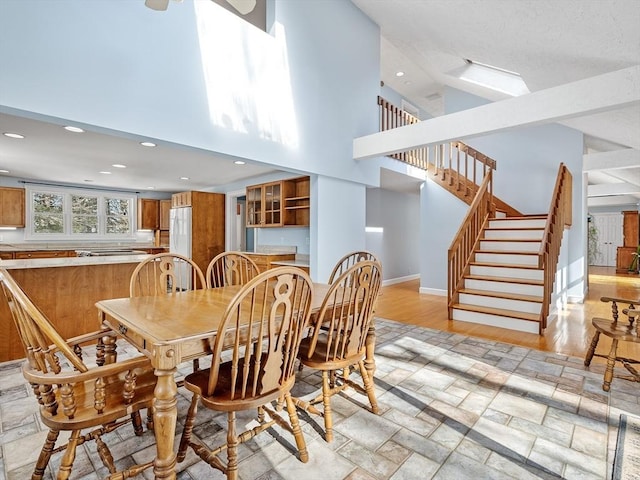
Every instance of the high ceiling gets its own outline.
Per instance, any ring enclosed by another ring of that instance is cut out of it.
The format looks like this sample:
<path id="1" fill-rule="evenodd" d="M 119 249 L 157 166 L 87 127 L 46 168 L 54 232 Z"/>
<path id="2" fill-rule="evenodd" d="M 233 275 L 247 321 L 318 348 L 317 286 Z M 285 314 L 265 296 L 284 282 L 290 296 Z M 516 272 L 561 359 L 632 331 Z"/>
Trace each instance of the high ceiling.
<path id="1" fill-rule="evenodd" d="M 634 0 L 351 0 L 381 28 L 381 76 L 384 83 L 433 116 L 443 115 L 442 93 L 446 85 L 497 101 L 508 97 L 464 82 L 448 73 L 464 66 L 467 59 L 519 73 L 531 92 L 542 90 L 640 64 L 640 2 Z M 615 151 L 626 148 L 640 150 L 640 97 L 634 106 L 568 120 L 561 123 L 584 132 L 589 152 Z M 622 204 L 637 203 L 640 199 L 640 160 L 635 167 L 603 170 L 589 172 L 589 184 L 627 183 L 637 187 L 637 193 L 608 198 L 602 204 Z M 597 199 L 590 199 L 590 204 L 598 204 Z M 396 77 L 398 71 L 404 72 L 404 76 Z M 635 159 L 640 158 L 640 152 L 636 152 Z"/>
<path id="2" fill-rule="evenodd" d="M 381 77 L 386 84 L 434 116 L 443 115 L 442 95 L 445 85 L 499 101 L 505 96 L 466 84 L 447 73 L 463 65 L 466 58 L 520 73 L 532 92 L 640 64 L 640 1 L 634 0 L 351 0 L 381 28 Z M 2 114 L 0 118 L 0 132 L 19 132 L 27 138 L 20 140 L 0 136 L 0 168 L 11 172 L 0 174 L 37 180 L 142 190 L 152 187 L 158 191 L 177 191 L 187 189 L 205 189 L 270 172 L 270 167 L 262 165 L 235 165 L 232 158 L 211 159 L 211 153 L 160 142 L 156 148 L 143 148 L 138 142 L 145 140 L 89 127 L 85 133 L 75 134 L 62 129 L 64 122 L 53 119 L 38 119 Z M 601 152 L 628 149 L 640 150 L 640 97 L 634 106 L 564 121 L 565 125 L 585 132 L 589 152 Z M 589 184 L 626 184 L 638 187 L 636 193 L 607 198 L 609 203 L 634 204 L 640 200 L 640 162 L 630 168 L 606 169 L 589 172 Z M 382 187 L 403 189 L 402 179 L 387 173 L 382 176 Z M 201 168 L 203 155 L 216 166 L 204 172 Z M 112 167 L 113 163 L 127 164 L 126 170 Z M 396 77 L 396 71 L 405 71 L 404 77 Z M 415 181 L 408 187 L 416 189 Z"/>

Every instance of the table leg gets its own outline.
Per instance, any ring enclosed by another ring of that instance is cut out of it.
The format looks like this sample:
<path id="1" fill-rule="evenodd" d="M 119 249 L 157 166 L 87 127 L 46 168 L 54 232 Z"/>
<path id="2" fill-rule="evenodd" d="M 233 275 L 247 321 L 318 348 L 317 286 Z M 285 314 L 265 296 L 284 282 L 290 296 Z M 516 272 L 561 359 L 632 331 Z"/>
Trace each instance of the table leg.
<path id="1" fill-rule="evenodd" d="M 154 463 L 154 473 L 156 479 L 166 479 L 175 480 L 176 476 L 175 470 L 176 462 L 176 455 L 174 451 L 174 441 L 176 429 L 177 417 L 177 388 L 174 376 L 177 369 L 175 367 L 170 369 L 156 369 L 155 374 L 157 378 L 157 382 L 154 393 L 154 430 L 156 441 L 157 454 Z"/>
<path id="2" fill-rule="evenodd" d="M 375 355 L 374 357 L 375 349 L 376 336 L 375 329 L 375 319 L 372 319 L 369 327 L 365 341 L 366 349 L 366 354 L 364 362 L 366 370 L 369 374 L 371 380 L 373 380 L 373 376 L 375 372 Z"/>

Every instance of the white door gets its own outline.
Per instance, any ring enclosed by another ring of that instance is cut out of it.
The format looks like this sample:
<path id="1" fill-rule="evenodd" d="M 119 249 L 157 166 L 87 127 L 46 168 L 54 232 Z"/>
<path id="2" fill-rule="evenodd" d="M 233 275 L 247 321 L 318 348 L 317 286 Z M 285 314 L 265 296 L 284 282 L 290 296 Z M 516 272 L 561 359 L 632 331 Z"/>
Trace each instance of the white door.
<path id="1" fill-rule="evenodd" d="M 617 247 L 622 246 L 622 238 L 623 234 L 622 227 L 622 215 L 618 213 L 614 214 L 593 214 L 593 220 L 597 233 L 596 252 L 590 256 L 593 265 L 598 266 L 616 266 Z"/>

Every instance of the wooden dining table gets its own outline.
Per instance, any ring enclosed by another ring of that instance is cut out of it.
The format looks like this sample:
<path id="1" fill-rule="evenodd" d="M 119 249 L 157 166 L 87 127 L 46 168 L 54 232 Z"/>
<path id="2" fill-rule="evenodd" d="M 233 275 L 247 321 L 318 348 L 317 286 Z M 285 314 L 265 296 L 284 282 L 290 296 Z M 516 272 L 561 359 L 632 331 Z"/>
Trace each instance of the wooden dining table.
<path id="1" fill-rule="evenodd" d="M 229 286 L 219 288 L 195 290 L 156 296 L 133 297 L 105 300 L 96 303 L 101 324 L 115 331 L 150 359 L 157 379 L 154 395 L 154 430 L 157 450 L 154 462 L 155 479 L 175 479 L 176 454 L 174 450 L 174 442 L 177 420 L 177 385 L 175 380 L 178 364 L 210 354 L 209 339 L 215 335 L 228 305 L 242 286 Z M 313 283 L 312 316 L 319 312 L 330 285 L 321 283 Z M 372 324 L 367 340 L 367 357 L 365 364 L 371 373 L 374 369 L 375 330 Z"/>

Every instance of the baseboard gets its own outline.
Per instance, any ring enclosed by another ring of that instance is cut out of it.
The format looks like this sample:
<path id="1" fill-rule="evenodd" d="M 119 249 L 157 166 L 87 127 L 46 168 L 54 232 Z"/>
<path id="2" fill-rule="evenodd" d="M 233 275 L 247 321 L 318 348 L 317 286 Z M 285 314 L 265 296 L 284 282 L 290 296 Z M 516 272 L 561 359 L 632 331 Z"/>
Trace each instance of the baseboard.
<path id="1" fill-rule="evenodd" d="M 420 274 L 413 274 L 415 275 L 410 275 L 402 277 L 399 277 L 391 279 L 385 280 L 382 282 L 382 286 L 387 286 L 395 284 L 413 280 L 418 279 L 420 278 Z"/>
<path id="2" fill-rule="evenodd" d="M 419 293 L 423 294 L 427 294 L 441 296 L 447 296 L 447 290 L 439 289 L 433 289 L 424 287 L 420 287 L 419 292 Z"/>

